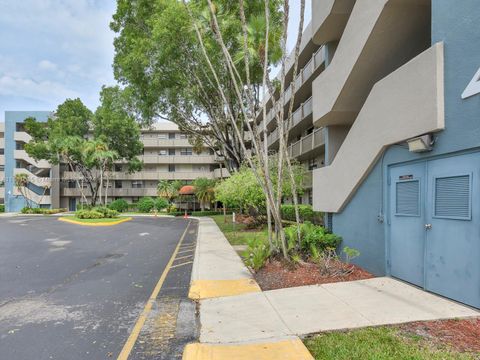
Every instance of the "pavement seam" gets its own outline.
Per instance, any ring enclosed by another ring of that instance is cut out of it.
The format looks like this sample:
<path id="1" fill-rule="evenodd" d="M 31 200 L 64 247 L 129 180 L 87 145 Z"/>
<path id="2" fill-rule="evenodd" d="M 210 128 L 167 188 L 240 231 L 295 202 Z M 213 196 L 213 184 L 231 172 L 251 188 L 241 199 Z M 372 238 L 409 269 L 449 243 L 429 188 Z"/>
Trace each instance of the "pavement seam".
<path id="1" fill-rule="evenodd" d="M 321 285 L 318 285 L 327 292 L 333 297 L 344 304 L 350 309 L 355 312 L 355 311 L 371 325 L 374 325 L 374 323 L 369 319 L 361 312 L 357 309 L 356 309 L 344 300 L 339 297 L 330 291 L 325 287 Z"/>

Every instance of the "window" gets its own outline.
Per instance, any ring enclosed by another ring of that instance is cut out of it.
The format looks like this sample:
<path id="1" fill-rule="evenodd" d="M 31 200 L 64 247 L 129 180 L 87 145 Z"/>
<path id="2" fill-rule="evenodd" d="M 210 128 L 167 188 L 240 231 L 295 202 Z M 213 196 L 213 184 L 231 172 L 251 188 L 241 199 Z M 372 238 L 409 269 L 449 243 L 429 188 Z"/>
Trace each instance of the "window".
<path id="1" fill-rule="evenodd" d="M 20 161 L 16 161 L 16 168 L 18 169 L 23 168 L 23 166 L 21 162 Z"/>
<path id="2" fill-rule="evenodd" d="M 462 176 L 440 177 L 435 179 L 434 217 L 455 219 L 464 220 L 471 220 L 471 175 L 460 175 Z"/>
<path id="3" fill-rule="evenodd" d="M 68 181 L 67 186 L 70 189 L 75 189 L 76 187 L 76 182 L 74 181 L 70 181 L 72 180 Z"/>
<path id="4" fill-rule="evenodd" d="M 420 185 L 419 180 L 412 180 L 410 181 L 396 182 L 396 215 L 405 216 L 420 216 L 420 206 L 419 202 L 420 188 L 419 190 Z"/>
<path id="5" fill-rule="evenodd" d="M 168 138 L 173 140 L 174 139 L 176 138 L 176 134 L 174 133 L 169 133 L 169 137 Z"/>
<path id="6" fill-rule="evenodd" d="M 169 151 L 169 155 L 172 156 L 173 156 L 177 153 L 176 152 L 174 148 L 171 148 L 167 151 Z"/>
<path id="7" fill-rule="evenodd" d="M 19 132 L 23 132 L 25 131 L 24 126 L 24 124 L 22 123 L 16 123 L 16 131 Z"/>
<path id="8" fill-rule="evenodd" d="M 4 165 L 0 165 L 0 171 L 4 171 Z"/>
<path id="9" fill-rule="evenodd" d="M 159 133 L 158 135 L 158 139 L 168 139 L 168 134 L 166 133 Z"/>
<path id="10" fill-rule="evenodd" d="M 179 136 L 180 139 L 187 139 L 187 135 L 182 133 L 180 133 Z"/>
<path id="11" fill-rule="evenodd" d="M 143 188 L 143 181 L 132 181 L 132 188 Z"/>
<path id="12" fill-rule="evenodd" d="M 183 148 L 182 150 L 181 148 L 180 154 L 184 156 L 191 156 L 192 154 L 192 148 Z"/>
<path id="13" fill-rule="evenodd" d="M 162 149 L 161 151 L 160 149 L 158 154 L 161 156 L 167 156 L 168 154 L 167 150 L 166 149 Z"/>
<path id="14" fill-rule="evenodd" d="M 24 148 L 24 144 L 20 142 L 16 142 L 16 150 L 23 150 Z"/>
<path id="15" fill-rule="evenodd" d="M 175 164 L 169 164 L 168 170 L 170 171 L 168 172 L 175 172 Z"/>
<path id="16" fill-rule="evenodd" d="M 4 149 L 2 148 L 0 148 L 0 155 L 4 155 Z"/>
<path id="17" fill-rule="evenodd" d="M 115 164 L 114 167 L 114 171 L 117 172 L 121 172 L 122 170 L 122 165 L 118 164 Z"/>
<path id="18" fill-rule="evenodd" d="M 115 188 L 120 189 L 121 189 L 123 185 L 122 183 L 123 182 L 119 180 L 115 180 Z"/>

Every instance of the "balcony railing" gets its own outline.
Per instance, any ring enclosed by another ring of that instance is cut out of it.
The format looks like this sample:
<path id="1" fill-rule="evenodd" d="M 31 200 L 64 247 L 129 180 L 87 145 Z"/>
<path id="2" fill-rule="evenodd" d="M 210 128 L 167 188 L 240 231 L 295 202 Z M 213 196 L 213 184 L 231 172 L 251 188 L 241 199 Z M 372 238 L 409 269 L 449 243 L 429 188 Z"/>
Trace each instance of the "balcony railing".
<path id="1" fill-rule="evenodd" d="M 318 49 L 316 53 L 312 55 L 312 57 L 308 63 L 302 68 L 298 74 L 295 79 L 295 86 L 296 92 L 310 79 L 313 74 L 325 61 L 325 47 L 323 46 Z M 275 118 L 275 112 L 278 111 L 278 107 L 270 109 L 266 117 L 267 119 L 267 126 L 269 126 L 271 121 Z M 292 90 L 291 85 L 285 90 L 284 104 L 283 102 L 284 107 L 290 100 L 292 96 Z M 259 126 L 259 131 L 263 131 L 263 126 L 261 123 Z M 262 115 L 260 111 L 259 116 Z"/>
<path id="2" fill-rule="evenodd" d="M 157 171 L 143 171 L 130 174 L 123 172 L 113 172 L 108 175 L 110 180 L 110 181 L 119 180 L 153 180 L 151 181 L 160 180 L 191 180 L 202 177 L 205 178 L 214 178 L 215 176 L 214 172 L 206 171 L 183 171 L 169 172 L 165 171 L 161 172 Z M 66 180 L 81 180 L 81 174 L 74 172 L 67 171 L 62 174 L 62 178 Z"/>
<path id="3" fill-rule="evenodd" d="M 215 163 L 215 157 L 212 155 L 144 155 L 139 158 L 147 164 L 211 164 Z"/>
<path id="4" fill-rule="evenodd" d="M 289 151 L 292 158 L 298 157 L 318 148 L 325 145 L 324 132 L 324 128 L 316 129 L 316 130 L 310 134 L 302 138 L 298 141 L 290 146 Z"/>
<path id="5" fill-rule="evenodd" d="M 146 148 L 151 147 L 191 147 L 193 146 L 189 143 L 188 139 L 163 139 L 149 138 L 145 138 L 141 140 Z"/>
<path id="6" fill-rule="evenodd" d="M 310 98 L 300 106 L 292 115 L 292 121 L 290 125 L 290 129 L 291 129 L 301 122 L 301 121 L 307 117 L 312 114 L 312 108 L 313 110 L 312 102 L 312 98 Z M 278 131 L 276 128 L 268 137 L 268 146 L 270 146 L 274 144 L 278 139 Z"/>

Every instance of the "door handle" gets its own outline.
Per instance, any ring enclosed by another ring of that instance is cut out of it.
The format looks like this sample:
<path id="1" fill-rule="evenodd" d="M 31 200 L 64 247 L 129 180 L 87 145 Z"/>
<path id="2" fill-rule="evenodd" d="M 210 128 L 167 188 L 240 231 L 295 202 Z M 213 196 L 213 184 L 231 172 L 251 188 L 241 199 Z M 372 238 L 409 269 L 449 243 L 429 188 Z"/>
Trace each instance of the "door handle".
<path id="1" fill-rule="evenodd" d="M 428 230 L 432 229 L 432 224 L 425 224 L 425 229 Z"/>

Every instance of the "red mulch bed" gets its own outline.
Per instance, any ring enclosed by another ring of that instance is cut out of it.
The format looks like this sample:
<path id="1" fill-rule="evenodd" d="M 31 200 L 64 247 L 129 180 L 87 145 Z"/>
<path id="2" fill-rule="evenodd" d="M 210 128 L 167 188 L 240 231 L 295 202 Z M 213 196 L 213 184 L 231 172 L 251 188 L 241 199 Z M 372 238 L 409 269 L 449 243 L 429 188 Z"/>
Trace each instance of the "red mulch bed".
<path id="1" fill-rule="evenodd" d="M 427 321 L 417 322 L 400 325 L 399 328 L 404 332 L 417 335 L 422 337 L 426 340 L 438 346 L 448 346 L 459 352 L 465 352 L 480 353 L 480 318 L 471 318 L 469 319 L 458 319 L 431 321 Z"/>
<path id="2" fill-rule="evenodd" d="M 309 263 L 303 263 L 294 265 L 278 260 L 270 260 L 264 267 L 254 274 L 255 279 L 262 290 L 270 290 L 300 286 L 340 282 L 367 279 L 375 277 L 372 274 L 357 266 L 354 266 L 354 271 L 350 274 L 346 276 L 334 276 L 336 277 L 322 275 L 317 264 Z"/>

